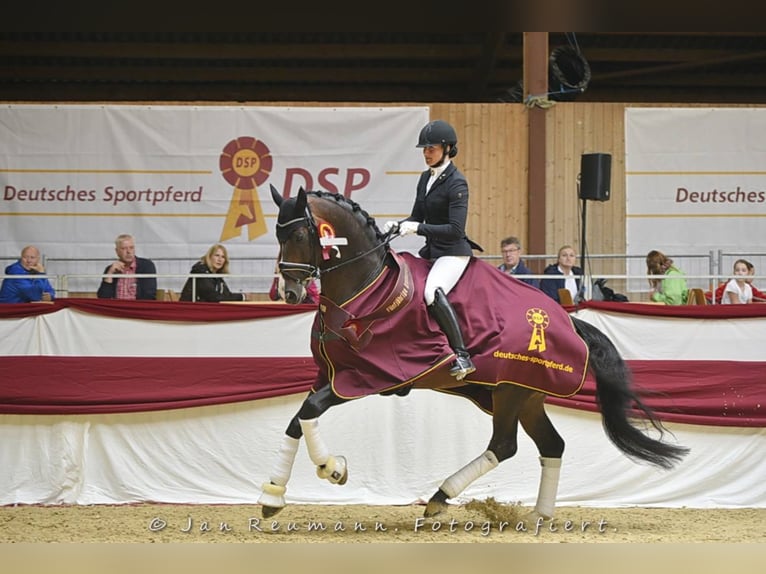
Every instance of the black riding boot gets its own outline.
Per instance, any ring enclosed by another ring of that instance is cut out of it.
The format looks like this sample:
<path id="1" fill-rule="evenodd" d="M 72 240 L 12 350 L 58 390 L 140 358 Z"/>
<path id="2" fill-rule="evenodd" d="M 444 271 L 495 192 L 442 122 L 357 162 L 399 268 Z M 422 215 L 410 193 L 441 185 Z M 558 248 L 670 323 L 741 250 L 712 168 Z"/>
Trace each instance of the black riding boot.
<path id="1" fill-rule="evenodd" d="M 450 374 L 458 380 L 462 380 L 467 375 L 476 370 L 466 349 L 456 313 L 454 309 L 441 288 L 437 288 L 435 292 L 435 298 L 433 303 L 427 307 L 447 337 L 449 343 L 456 355 L 455 361 L 450 370 Z"/>

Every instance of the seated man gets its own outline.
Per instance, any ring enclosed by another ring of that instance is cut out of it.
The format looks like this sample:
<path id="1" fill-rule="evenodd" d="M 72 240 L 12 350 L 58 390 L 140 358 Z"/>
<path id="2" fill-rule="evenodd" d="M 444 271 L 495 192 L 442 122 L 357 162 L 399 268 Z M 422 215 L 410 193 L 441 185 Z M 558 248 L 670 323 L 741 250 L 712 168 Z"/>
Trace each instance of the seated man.
<path id="1" fill-rule="evenodd" d="M 502 240 L 500 245 L 503 258 L 503 263 L 498 266 L 498 269 L 507 274 L 517 276 L 518 279 L 532 286 L 539 288 L 540 284 L 539 280 L 532 278 L 526 278 L 521 276 L 526 275 L 532 275 L 533 273 L 524 263 L 521 258 L 521 254 L 522 250 L 520 241 L 517 237 L 511 236 Z"/>
<path id="2" fill-rule="evenodd" d="M 119 275 L 152 274 L 157 274 L 155 265 L 151 260 L 135 256 L 135 245 L 134 238 L 128 234 L 120 234 L 115 241 L 115 249 L 118 259 L 106 267 L 103 273 L 108 276 L 103 278 L 97 293 L 98 298 L 106 298 L 130 300 L 156 300 L 157 281 L 156 277 L 139 278 L 135 277 L 126 277 L 120 278 Z"/>
<path id="3" fill-rule="evenodd" d="M 55 299 L 55 290 L 48 280 L 44 278 L 15 278 L 9 277 L 4 279 L 0 288 L 0 303 L 20 303 L 46 301 L 51 301 Z M 46 273 L 40 259 L 40 252 L 36 247 L 31 245 L 23 248 L 20 259 L 5 268 L 5 275 L 28 275 L 32 276 Z"/>

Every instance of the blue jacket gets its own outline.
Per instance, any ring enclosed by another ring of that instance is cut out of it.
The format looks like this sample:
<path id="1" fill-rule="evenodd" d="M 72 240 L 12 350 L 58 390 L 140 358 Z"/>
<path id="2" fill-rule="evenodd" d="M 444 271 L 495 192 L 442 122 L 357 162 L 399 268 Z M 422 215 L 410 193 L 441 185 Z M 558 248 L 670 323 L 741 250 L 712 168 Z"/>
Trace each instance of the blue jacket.
<path id="1" fill-rule="evenodd" d="M 499 270 L 506 274 L 512 275 L 521 281 L 537 288 L 540 288 L 540 284 L 539 280 L 532 278 L 523 278 L 517 276 L 524 275 L 530 275 L 534 274 L 521 260 L 519 262 L 514 270 L 508 270 L 504 263 L 498 266 Z"/>
<path id="2" fill-rule="evenodd" d="M 544 271 L 544 275 L 553 275 L 551 279 L 545 278 L 541 280 L 540 285 L 541 290 L 556 301 L 560 303 L 558 289 L 565 287 L 565 278 L 558 268 L 558 263 L 554 263 L 546 267 Z M 573 299 L 576 299 L 583 296 L 584 290 L 581 278 L 583 270 L 575 265 L 572 269 L 572 273 L 577 276 L 576 281 L 578 296 Z"/>
<path id="3" fill-rule="evenodd" d="M 0 289 L 0 303 L 23 303 L 37 301 L 41 301 L 43 293 L 50 293 L 52 301 L 55 297 L 55 290 L 47 279 L 43 278 L 5 278 Z M 5 275 L 26 275 L 33 276 L 39 274 L 35 271 L 30 271 L 25 269 L 19 260 L 5 268 Z"/>

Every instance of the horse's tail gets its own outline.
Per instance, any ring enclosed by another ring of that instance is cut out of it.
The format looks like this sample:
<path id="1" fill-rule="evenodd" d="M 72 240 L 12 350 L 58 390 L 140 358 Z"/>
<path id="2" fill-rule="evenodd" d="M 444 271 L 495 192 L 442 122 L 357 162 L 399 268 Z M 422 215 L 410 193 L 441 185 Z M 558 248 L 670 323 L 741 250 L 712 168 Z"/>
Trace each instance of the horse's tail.
<path id="1" fill-rule="evenodd" d="M 631 388 L 631 377 L 628 367 L 610 339 L 596 327 L 577 318 L 572 318 L 576 331 L 589 347 L 589 365 L 596 379 L 596 397 L 601 409 L 603 426 L 608 437 L 618 448 L 628 456 L 668 469 L 688 453 L 688 448 L 674 445 L 649 437 L 633 425 L 628 418 L 628 412 L 631 407 L 641 411 L 654 428 L 659 432 L 661 437 L 666 431 L 661 422 L 649 407 L 645 405 Z"/>

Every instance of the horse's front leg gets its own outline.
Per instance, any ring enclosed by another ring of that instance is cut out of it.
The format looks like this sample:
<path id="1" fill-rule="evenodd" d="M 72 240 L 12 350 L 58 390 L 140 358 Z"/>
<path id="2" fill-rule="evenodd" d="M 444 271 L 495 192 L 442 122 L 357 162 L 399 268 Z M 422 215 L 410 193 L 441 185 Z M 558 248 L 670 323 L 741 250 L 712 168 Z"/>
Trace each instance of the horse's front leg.
<path id="1" fill-rule="evenodd" d="M 318 417 L 332 406 L 339 404 L 345 401 L 333 394 L 331 388 L 328 384 L 307 397 L 296 415 L 289 424 L 279 450 L 276 464 L 270 476 L 270 480 L 262 485 L 262 493 L 258 501 L 262 506 L 262 515 L 266 518 L 276 515 L 286 504 L 285 497 L 286 488 L 294 463 L 301 436 L 305 435 L 307 447 L 311 459 L 317 466 L 317 473 L 320 478 L 325 478 L 337 484 L 345 484 L 347 477 L 346 463 L 345 458 L 330 456 L 318 431 Z"/>
<path id="2" fill-rule="evenodd" d="M 285 434 L 278 453 L 277 462 L 270 476 L 270 481 L 262 484 L 262 493 L 257 502 L 262 505 L 262 514 L 265 519 L 273 516 L 283 509 L 286 504 L 284 495 L 286 491 L 286 485 L 289 479 L 293 466 L 300 440 L 300 436 L 296 437 Z"/>

